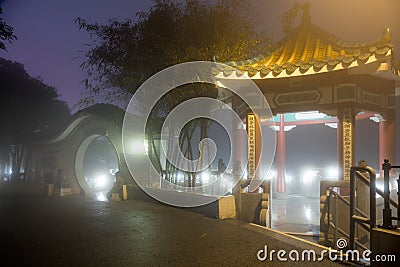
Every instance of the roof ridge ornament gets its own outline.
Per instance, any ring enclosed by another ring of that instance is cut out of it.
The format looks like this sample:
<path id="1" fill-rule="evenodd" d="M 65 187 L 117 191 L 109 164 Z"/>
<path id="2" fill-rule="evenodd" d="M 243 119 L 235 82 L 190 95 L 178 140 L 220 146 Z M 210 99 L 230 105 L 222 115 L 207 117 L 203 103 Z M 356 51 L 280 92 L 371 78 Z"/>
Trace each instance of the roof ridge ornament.
<path id="1" fill-rule="evenodd" d="M 250 60 L 233 62 L 229 64 L 236 67 L 242 72 L 237 77 L 241 76 L 247 72 L 248 76 L 253 79 L 259 79 L 282 78 L 317 74 L 343 70 L 353 68 L 360 68 L 363 72 L 362 66 L 376 62 L 382 62 L 391 57 L 392 59 L 392 71 L 400 76 L 400 63 L 394 63 L 394 53 L 392 50 L 394 46 L 391 42 L 392 30 L 388 27 L 384 28 L 379 38 L 372 41 L 362 42 L 350 42 L 340 39 L 312 23 L 310 13 L 310 4 L 306 3 L 296 3 L 292 8 L 285 13 L 282 19 L 284 32 L 287 35 L 273 45 L 272 51 L 267 55 L 261 58 L 254 58 Z M 220 70 L 221 77 L 230 77 L 230 75 L 226 75 Z"/>
<path id="2" fill-rule="evenodd" d="M 309 10 L 311 5 L 307 2 L 303 3 L 295 3 L 292 8 L 285 12 L 282 19 L 283 25 L 283 30 L 286 35 L 290 34 L 292 31 L 300 26 L 309 25 L 311 24 L 311 16 Z"/>
<path id="3" fill-rule="evenodd" d="M 382 32 L 383 32 L 383 40 L 388 43 L 390 43 L 392 38 L 392 31 L 390 27 L 385 27 Z"/>
<path id="4" fill-rule="evenodd" d="M 311 5 L 307 2 L 305 2 L 302 6 L 302 11 L 303 11 L 302 15 L 302 19 L 301 23 L 304 24 L 311 24 L 310 6 Z"/>

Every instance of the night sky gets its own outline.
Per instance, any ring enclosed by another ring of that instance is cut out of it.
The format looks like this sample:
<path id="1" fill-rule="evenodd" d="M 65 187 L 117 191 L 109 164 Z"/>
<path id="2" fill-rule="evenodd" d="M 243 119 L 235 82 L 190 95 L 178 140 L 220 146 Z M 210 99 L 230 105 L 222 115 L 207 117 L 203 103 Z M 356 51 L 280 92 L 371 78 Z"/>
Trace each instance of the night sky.
<path id="1" fill-rule="evenodd" d="M 85 90 L 81 82 L 85 77 L 85 73 L 78 67 L 83 60 L 83 52 L 78 52 L 86 49 L 85 43 L 90 43 L 89 36 L 83 31 L 79 31 L 74 21 L 78 17 L 84 18 L 91 22 L 105 23 L 113 17 L 121 20 L 134 18 L 137 12 L 147 10 L 152 4 L 153 0 L 136 0 L 132 1 L 120 0 L 111 1 L 107 0 L 57 0 L 28 0 L 22 1 L 0 0 L 5 22 L 13 26 L 18 39 L 12 44 L 6 44 L 8 51 L 0 51 L 0 56 L 9 59 L 23 63 L 27 71 L 34 77 L 41 76 L 45 82 L 57 88 L 63 100 L 67 101 L 70 107 L 78 102 Z M 313 23 L 342 39 L 350 41 L 365 41 L 380 38 L 382 29 L 388 25 L 392 28 L 395 51 L 400 51 L 400 19 L 398 15 L 400 8 L 400 0 L 310 0 Z M 279 40 L 282 36 L 281 15 L 296 2 L 304 1 L 274 0 L 257 0 L 259 6 L 258 11 L 262 13 L 264 20 L 259 27 L 272 34 L 274 40 Z"/>
<path id="2" fill-rule="evenodd" d="M 85 73 L 78 67 L 83 60 L 83 51 L 88 47 L 84 45 L 91 42 L 86 31 L 79 31 L 77 26 L 74 22 L 77 17 L 85 18 L 90 22 L 97 22 L 105 25 L 109 19 L 115 18 L 123 20 L 133 18 L 137 12 L 145 10 L 151 5 L 152 0 L 123 1 L 119 0 L 110 1 L 106 0 L 72 0 L 68 1 L 64 0 L 57 1 L 51 0 L 37 0 L 17 1 L 5 0 L 2 4 L 4 21 L 14 27 L 14 32 L 18 39 L 12 44 L 6 43 L 8 52 L 0 51 L 0 56 L 9 59 L 23 63 L 29 74 L 34 77 L 41 76 L 45 82 L 57 88 L 63 100 L 67 101 L 70 107 L 78 102 L 85 90 L 81 82 L 85 77 Z"/>

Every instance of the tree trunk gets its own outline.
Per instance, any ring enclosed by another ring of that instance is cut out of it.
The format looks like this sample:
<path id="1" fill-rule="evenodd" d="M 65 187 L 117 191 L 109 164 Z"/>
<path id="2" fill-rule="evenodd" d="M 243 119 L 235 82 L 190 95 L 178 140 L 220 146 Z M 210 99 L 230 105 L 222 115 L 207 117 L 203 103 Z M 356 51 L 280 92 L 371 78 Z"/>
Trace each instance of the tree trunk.
<path id="1" fill-rule="evenodd" d="M 0 181 L 3 181 L 4 178 L 8 173 L 7 167 L 9 162 L 8 149 L 5 148 L 7 147 L 1 146 L 0 147 Z"/>
<path id="2" fill-rule="evenodd" d="M 11 179 L 12 181 L 19 182 L 20 180 L 20 174 L 23 156 L 24 154 L 24 146 L 22 145 L 11 145 L 9 151 L 11 159 L 12 172 Z"/>

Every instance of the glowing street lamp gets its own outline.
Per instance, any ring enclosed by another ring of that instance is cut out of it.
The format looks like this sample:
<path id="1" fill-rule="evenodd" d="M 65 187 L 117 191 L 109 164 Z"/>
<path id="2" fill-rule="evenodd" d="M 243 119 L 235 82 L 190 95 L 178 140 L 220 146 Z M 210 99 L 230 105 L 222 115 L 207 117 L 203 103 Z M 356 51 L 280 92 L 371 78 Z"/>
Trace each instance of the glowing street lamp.
<path id="1" fill-rule="evenodd" d="M 204 184 L 208 184 L 210 180 L 210 174 L 207 172 L 202 172 L 201 177 L 203 185 Z"/>

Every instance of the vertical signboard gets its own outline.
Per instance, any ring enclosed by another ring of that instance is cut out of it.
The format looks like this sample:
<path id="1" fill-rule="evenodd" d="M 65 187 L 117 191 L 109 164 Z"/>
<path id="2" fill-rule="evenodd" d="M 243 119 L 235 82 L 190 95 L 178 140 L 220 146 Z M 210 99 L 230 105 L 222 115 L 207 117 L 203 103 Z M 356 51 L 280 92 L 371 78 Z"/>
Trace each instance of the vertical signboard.
<path id="1" fill-rule="evenodd" d="M 353 132 L 352 113 L 351 108 L 347 108 L 343 110 L 343 144 L 343 174 L 344 180 L 350 180 L 350 169 L 353 163 Z"/>
<path id="2" fill-rule="evenodd" d="M 254 113 L 248 113 L 247 116 L 247 122 L 248 142 L 248 166 L 247 164 L 248 171 L 247 169 L 248 175 L 248 179 L 250 180 L 255 178 L 256 170 L 256 118 Z"/>

